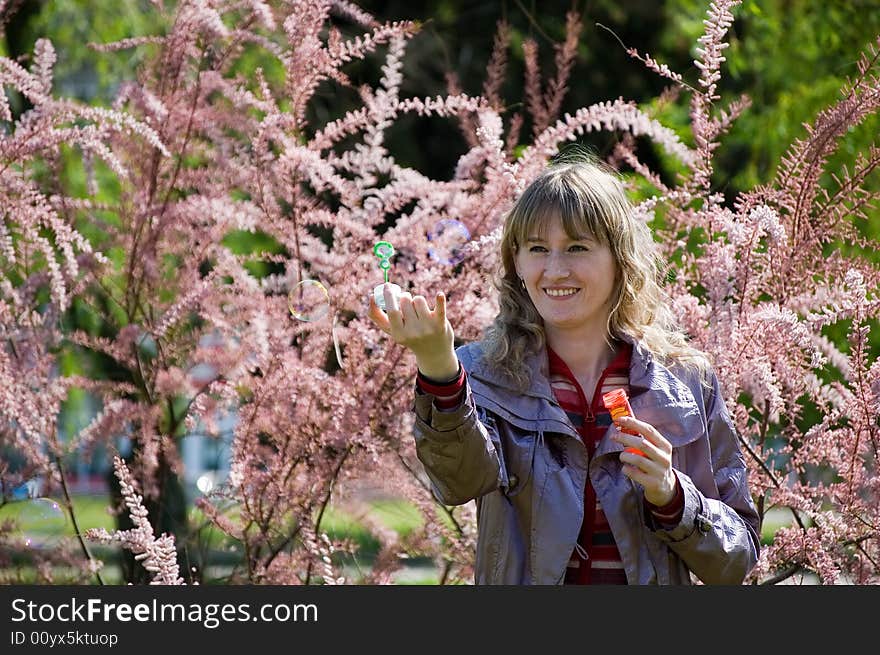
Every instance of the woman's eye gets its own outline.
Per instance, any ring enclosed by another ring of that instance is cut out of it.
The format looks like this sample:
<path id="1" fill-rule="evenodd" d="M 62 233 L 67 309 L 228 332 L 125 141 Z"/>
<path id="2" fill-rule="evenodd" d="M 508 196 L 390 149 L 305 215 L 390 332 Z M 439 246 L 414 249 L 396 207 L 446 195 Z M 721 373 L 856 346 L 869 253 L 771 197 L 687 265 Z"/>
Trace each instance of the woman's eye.
<path id="1" fill-rule="evenodd" d="M 578 244 L 574 244 L 568 247 L 568 252 L 588 252 L 590 249 L 586 246 Z M 528 252 L 533 253 L 545 253 L 549 252 L 545 246 L 533 245 L 528 248 Z"/>

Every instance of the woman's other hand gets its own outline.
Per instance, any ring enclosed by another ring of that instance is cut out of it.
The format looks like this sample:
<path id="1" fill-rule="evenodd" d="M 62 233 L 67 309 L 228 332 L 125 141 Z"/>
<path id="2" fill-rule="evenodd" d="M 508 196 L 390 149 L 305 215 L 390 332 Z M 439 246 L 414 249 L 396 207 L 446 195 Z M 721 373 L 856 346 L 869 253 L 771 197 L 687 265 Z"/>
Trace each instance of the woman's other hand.
<path id="1" fill-rule="evenodd" d="M 623 464 L 623 473 L 643 486 L 646 500 L 654 506 L 662 507 L 674 498 L 676 487 L 676 477 L 671 464 L 672 446 L 652 425 L 631 417 L 621 417 L 614 422 L 619 427 L 638 432 L 638 435 L 632 435 L 619 431 L 612 438 L 628 448 L 636 448 L 644 454 L 625 451 L 620 454 L 620 460 Z"/>

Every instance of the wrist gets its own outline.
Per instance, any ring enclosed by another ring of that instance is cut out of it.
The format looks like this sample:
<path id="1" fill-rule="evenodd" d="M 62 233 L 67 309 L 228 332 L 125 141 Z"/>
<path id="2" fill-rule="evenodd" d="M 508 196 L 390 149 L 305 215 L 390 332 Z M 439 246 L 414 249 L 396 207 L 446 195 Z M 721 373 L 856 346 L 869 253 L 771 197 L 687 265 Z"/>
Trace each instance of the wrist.
<path id="1" fill-rule="evenodd" d="M 645 498 L 652 510 L 663 508 L 671 503 L 675 498 L 674 488 L 673 491 L 667 495 L 660 497 L 655 496 L 651 497 L 647 494 L 645 494 Z"/>
<path id="2" fill-rule="evenodd" d="M 430 358 L 416 357 L 417 367 L 420 374 L 425 378 L 434 383 L 452 382 L 460 375 L 460 365 L 458 360 L 453 351 L 450 355 L 435 360 Z"/>
<path id="3" fill-rule="evenodd" d="M 443 378 L 437 378 L 427 375 L 419 369 L 418 372 L 418 377 L 421 382 L 434 386 L 441 386 L 450 385 L 458 382 L 462 376 L 462 367 L 459 365 L 454 375 Z"/>
<path id="4" fill-rule="evenodd" d="M 652 513 L 657 514 L 664 515 L 669 513 L 674 514 L 678 512 L 683 504 L 684 497 L 682 488 L 677 477 L 673 473 L 673 481 L 671 491 L 660 498 L 649 498 L 647 494 L 644 496 Z"/>

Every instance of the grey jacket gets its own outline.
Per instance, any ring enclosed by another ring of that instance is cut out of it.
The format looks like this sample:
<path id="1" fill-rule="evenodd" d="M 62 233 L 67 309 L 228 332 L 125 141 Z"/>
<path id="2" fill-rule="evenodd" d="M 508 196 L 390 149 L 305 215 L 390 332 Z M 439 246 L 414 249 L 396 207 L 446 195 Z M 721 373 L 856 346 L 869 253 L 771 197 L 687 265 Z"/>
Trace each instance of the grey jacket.
<path id="1" fill-rule="evenodd" d="M 630 403 L 637 418 L 653 425 L 673 446 L 672 464 L 684 491 L 684 509 L 680 523 L 668 530 L 658 524 L 644 508 L 642 487 L 622 474 L 618 454 L 624 447 L 611 439 L 613 426 L 602 436 L 591 462 L 579 435 L 555 399 L 547 377 L 546 352 L 539 353 L 527 362 L 533 372 L 530 389 L 520 394 L 483 361 L 480 342 L 460 346 L 455 353 L 467 373 L 464 403 L 454 410 L 437 410 L 432 395 L 417 391 L 414 404 L 416 451 L 441 502 L 453 506 L 476 500 L 478 524 L 475 584 L 561 584 L 583 520 L 585 480 L 588 473 L 610 524 L 630 584 L 691 584 L 691 572 L 706 584 L 741 584 L 758 559 L 760 522 L 747 485 L 747 473 L 739 442 L 713 372 L 703 387 L 698 376 L 664 368 L 640 343 L 634 343 L 630 369 Z"/>

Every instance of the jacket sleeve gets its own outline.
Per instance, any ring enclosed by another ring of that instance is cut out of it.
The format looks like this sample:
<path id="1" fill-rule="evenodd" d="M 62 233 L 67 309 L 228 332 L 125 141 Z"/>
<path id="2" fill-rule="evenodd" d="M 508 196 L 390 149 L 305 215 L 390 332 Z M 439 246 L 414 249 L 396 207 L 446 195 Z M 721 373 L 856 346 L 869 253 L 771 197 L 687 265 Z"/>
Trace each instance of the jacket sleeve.
<path id="1" fill-rule="evenodd" d="M 441 502 L 448 505 L 461 505 L 498 488 L 502 481 L 503 468 L 497 434 L 492 423 L 487 425 L 479 420 L 468 380 L 465 375 L 463 399 L 460 405 L 453 410 L 439 410 L 434 403 L 435 396 L 423 392 L 417 388 L 413 408 L 415 414 L 414 433 L 417 456 L 422 463 L 433 487 L 434 493 Z"/>
<path id="2" fill-rule="evenodd" d="M 705 396 L 709 453 L 718 497 L 711 497 L 701 492 L 690 476 L 680 471 L 675 471 L 684 490 L 684 509 L 679 524 L 665 529 L 646 514 L 646 520 L 657 536 L 669 546 L 701 581 L 707 584 L 741 584 L 757 562 L 760 548 L 760 521 L 748 485 L 748 474 L 736 431 L 724 402 L 716 375 L 710 372 L 709 377 L 711 388 Z"/>

